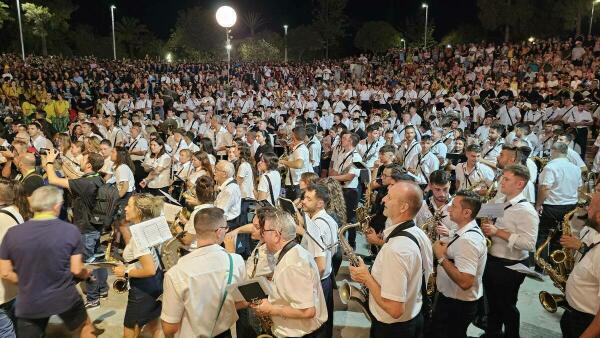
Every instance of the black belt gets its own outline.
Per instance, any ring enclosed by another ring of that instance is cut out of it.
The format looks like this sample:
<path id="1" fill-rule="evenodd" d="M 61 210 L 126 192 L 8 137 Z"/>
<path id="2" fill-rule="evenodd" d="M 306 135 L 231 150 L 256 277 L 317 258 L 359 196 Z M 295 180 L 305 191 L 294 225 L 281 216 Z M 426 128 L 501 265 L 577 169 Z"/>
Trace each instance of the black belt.
<path id="1" fill-rule="evenodd" d="M 528 258 L 521 260 L 512 260 L 498 257 L 488 254 L 487 256 L 487 260 L 493 262 L 498 263 L 504 266 L 508 266 L 517 264 L 521 263 L 527 266 L 529 264 L 527 264 L 529 259 Z"/>

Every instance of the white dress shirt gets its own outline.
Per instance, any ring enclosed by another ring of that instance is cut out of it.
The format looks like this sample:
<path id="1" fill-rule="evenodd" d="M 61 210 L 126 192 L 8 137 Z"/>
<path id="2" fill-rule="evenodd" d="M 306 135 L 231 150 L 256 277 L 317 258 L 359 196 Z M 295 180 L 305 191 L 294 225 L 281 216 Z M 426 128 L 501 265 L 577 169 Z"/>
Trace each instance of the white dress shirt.
<path id="1" fill-rule="evenodd" d="M 539 216 L 532 204 L 528 202 L 522 192 L 509 201 L 505 202 L 505 208 L 504 215 L 496 220 L 495 225 L 499 230 L 503 230 L 511 233 L 508 242 L 496 236 L 491 236 L 492 244 L 489 253 L 493 256 L 506 259 L 519 261 L 529 258 L 529 252 L 535 251 L 539 221 Z"/>
<path id="2" fill-rule="evenodd" d="M 482 150 L 481 157 L 486 160 L 496 163 L 498 157 L 502 149 L 503 144 L 505 143 L 504 139 L 500 138 L 493 143 L 488 139 L 484 144 L 482 148 Z"/>
<path id="3" fill-rule="evenodd" d="M 440 165 L 437 157 L 431 152 L 427 152 L 426 154 L 419 153 L 416 157 L 412 157 L 411 161 L 406 164 L 405 167 L 410 168 L 416 168 L 415 175 L 417 179 L 417 183 L 423 185 L 428 184 L 430 175 L 433 171 L 438 170 Z"/>
<path id="4" fill-rule="evenodd" d="M 570 162 L 565 158 L 557 158 L 548 162 L 541 173 L 538 182 L 541 185 L 548 187 L 548 195 L 542 204 L 555 205 L 567 205 L 576 204 L 578 200 L 578 188 L 583 184 L 582 181 L 580 168 Z"/>
<path id="5" fill-rule="evenodd" d="M 454 236 L 449 238 L 450 240 L 448 244 L 446 255 L 449 260 L 452 260 L 459 272 L 468 274 L 474 276 L 474 283 L 471 288 L 464 290 L 450 278 L 442 266 L 438 266 L 437 273 L 436 284 L 439 292 L 447 297 L 464 301 L 474 301 L 480 298 L 483 294 L 483 286 L 482 279 L 485 266 L 487 259 L 487 249 L 485 237 L 474 220 L 463 227 L 457 230 Z"/>
<path id="6" fill-rule="evenodd" d="M 596 316 L 600 306 L 600 270 L 598 264 L 600 260 L 600 245 L 596 245 L 594 248 L 587 252 L 583 259 L 576 263 L 573 270 L 570 274 L 566 284 L 566 297 L 568 304 L 576 310 Z"/>
<path id="7" fill-rule="evenodd" d="M 219 208 L 223 210 L 227 221 L 232 221 L 240 215 L 241 211 L 241 193 L 240 188 L 233 178 L 228 178 L 224 183 L 219 186 L 219 192 L 216 198 L 214 205 Z"/>
<path id="8" fill-rule="evenodd" d="M 281 189 L 281 176 L 278 170 L 271 170 L 260 176 L 259 182 L 257 188 L 258 191 L 267 193 L 267 199 L 272 205 L 276 205 L 277 199 L 279 198 Z M 271 184 L 269 187 L 269 182 L 266 177 L 267 175 L 269 179 Z M 272 195 L 273 201 L 271 198 Z"/>
<path id="9" fill-rule="evenodd" d="M 315 307 L 316 313 L 314 317 L 305 319 L 286 318 L 278 316 L 272 316 L 273 323 L 272 332 L 276 337 L 301 337 L 318 329 L 323 323 L 327 321 L 328 315 L 318 269 L 312 255 L 300 245 L 294 245 L 281 259 L 275 266 L 272 281 L 273 290 L 268 299 L 270 303 L 276 306 L 281 305 L 290 306 L 297 309 L 303 309 Z M 281 251 L 274 255 L 278 261 Z"/>
<path id="10" fill-rule="evenodd" d="M 311 165 L 309 151 L 307 147 L 304 143 L 301 143 L 295 147 L 289 156 L 289 161 L 294 161 L 300 158 L 303 162 L 303 167 L 298 169 L 290 168 L 285 181 L 285 185 L 298 185 L 302 173 L 307 172 L 313 172 L 312 163 Z"/>
<path id="11" fill-rule="evenodd" d="M 371 143 L 367 137 L 364 143 L 359 143 L 356 147 L 358 151 L 362 158 L 363 163 L 370 169 L 374 166 L 375 161 L 378 159 L 378 155 L 379 149 L 383 146 L 385 142 L 383 138 L 379 138 Z"/>
<path id="12" fill-rule="evenodd" d="M 403 303 L 405 310 L 402 316 L 396 319 L 392 317 L 382 308 L 378 305 L 373 296 L 369 294 L 369 308 L 375 318 L 380 322 L 389 324 L 411 320 L 420 313 L 422 304 L 421 288 L 424 273 L 426 282 L 433 270 L 433 260 L 431 243 L 426 234 L 419 227 L 414 226 L 405 230 L 413 235 L 419 243 L 419 248 L 409 237 L 399 236 L 389 239 L 381 248 L 372 266 L 371 273 L 373 277 L 381 287 L 381 296 L 387 299 Z M 394 225 L 386 228 L 383 233 L 386 239 L 398 225 Z"/>
<path id="13" fill-rule="evenodd" d="M 458 189 L 468 189 L 474 186 L 485 187 L 489 187 L 493 183 L 495 176 L 494 171 L 488 166 L 477 163 L 475 165 L 470 171 L 467 168 L 467 162 L 457 164 L 455 171 L 456 173 L 456 178 Z"/>
<path id="14" fill-rule="evenodd" d="M 243 282 L 246 278 L 245 264 L 242 257 L 236 254 L 229 254 L 220 246 L 214 244 L 199 248 L 180 258 L 176 265 L 166 272 L 164 280 L 163 305 L 161 315 L 161 319 L 169 323 L 181 323 L 180 329 L 174 337 L 206 337 L 218 335 L 232 327 L 238 319 L 233 293 L 229 291 L 217 319 L 220 303 L 225 291 L 230 271 L 229 255 L 232 255 L 233 267 L 231 284 Z"/>
<path id="15" fill-rule="evenodd" d="M 157 175 L 147 181 L 147 187 L 155 189 L 164 188 L 170 185 L 171 163 L 171 157 L 165 153 L 160 156 L 156 158 L 149 153 L 147 153 L 143 163 L 145 167 L 150 169 L 153 171 L 157 171 Z"/>
<path id="16" fill-rule="evenodd" d="M 354 174 L 354 178 L 352 180 L 341 183 L 343 188 L 351 188 L 356 189 L 358 186 L 360 174 L 360 169 L 356 168 L 353 164 L 353 162 L 360 162 L 362 159 L 356 149 L 353 149 L 348 152 L 345 152 L 340 155 L 340 160 L 338 165 L 336 169 L 339 174 L 345 173 L 346 174 Z"/>

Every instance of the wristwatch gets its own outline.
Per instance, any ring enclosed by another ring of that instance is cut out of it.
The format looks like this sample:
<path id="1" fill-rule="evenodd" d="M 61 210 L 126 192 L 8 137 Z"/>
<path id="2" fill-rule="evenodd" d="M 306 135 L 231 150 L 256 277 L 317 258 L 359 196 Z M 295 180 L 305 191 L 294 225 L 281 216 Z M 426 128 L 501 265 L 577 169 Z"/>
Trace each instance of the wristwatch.
<path id="1" fill-rule="evenodd" d="M 443 258 L 439 258 L 437 261 L 438 265 L 442 265 L 442 264 L 446 259 L 446 257 L 441 257 Z"/>

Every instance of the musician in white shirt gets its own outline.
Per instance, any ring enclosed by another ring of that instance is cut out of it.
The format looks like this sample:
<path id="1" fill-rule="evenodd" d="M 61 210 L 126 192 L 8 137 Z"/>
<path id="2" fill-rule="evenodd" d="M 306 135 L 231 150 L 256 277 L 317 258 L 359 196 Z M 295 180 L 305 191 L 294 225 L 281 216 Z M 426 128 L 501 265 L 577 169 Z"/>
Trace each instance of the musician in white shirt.
<path id="1" fill-rule="evenodd" d="M 423 301 L 422 284 L 423 280 L 427 281 L 433 269 L 432 264 L 431 242 L 420 228 L 416 227 L 413 220 L 422 205 L 422 191 L 415 183 L 400 181 L 389 187 L 388 194 L 382 199 L 385 206 L 384 213 L 392 225 L 384 230 L 385 242 L 377 256 L 370 272 L 365 264 L 359 258 L 359 266 L 349 266 L 352 279 L 366 286 L 369 291 L 369 309 L 373 316 L 370 337 L 405 337 L 416 338 L 421 336 L 423 327 L 423 319 L 421 310 Z M 402 235 L 403 231 L 410 235 Z"/>
<path id="2" fill-rule="evenodd" d="M 289 146 L 291 151 L 288 160 L 280 160 L 279 164 L 289 168 L 285 181 L 286 191 L 286 198 L 294 200 L 299 196 L 299 190 L 298 186 L 301 174 L 305 172 L 312 172 L 313 170 L 310 160 L 310 157 L 308 149 L 304 143 L 306 136 L 306 132 L 304 127 L 295 127 L 292 131 L 291 136 L 292 144 Z"/>
<path id="3" fill-rule="evenodd" d="M 449 191 L 451 186 L 450 173 L 444 170 L 435 170 L 429 177 L 428 187 L 431 192 L 431 197 L 426 198 L 423 202 L 421 208 L 416 216 L 415 220 L 418 227 L 422 228 L 422 225 L 433 217 L 435 213 L 439 214 L 441 218 L 440 222 L 436 224 L 430 224 L 430 228 L 423 230 L 429 233 L 433 233 L 437 236 L 435 238 L 453 236 L 457 226 L 449 217 L 447 210 L 450 204 L 450 196 Z"/>
<path id="4" fill-rule="evenodd" d="M 272 152 L 262 153 L 261 159 L 257 165 L 259 170 L 262 174 L 259 179 L 259 182 L 257 186 L 257 190 L 255 194 L 258 201 L 268 200 L 271 205 L 275 206 L 280 195 L 281 187 L 281 176 L 278 170 L 279 158 Z"/>
<path id="5" fill-rule="evenodd" d="M 546 165 L 538 177 L 538 192 L 536 200 L 536 210 L 541 213 L 540 223 L 536 247 L 539 247 L 546 239 L 550 230 L 556 228 L 557 224 L 561 224 L 565 215 L 576 207 L 579 193 L 578 190 L 582 183 L 581 172 L 577 166 L 569 162 L 567 158 L 568 146 L 560 141 L 552 145 L 551 159 Z M 558 240 L 554 240 L 549 243 L 550 252 L 559 248 Z M 543 258 L 547 260 L 547 250 L 541 253 Z"/>
<path id="6" fill-rule="evenodd" d="M 313 255 L 321 277 L 321 284 L 327 306 L 328 318 L 326 324 L 326 332 L 325 337 L 331 337 L 333 329 L 333 284 L 335 281 L 333 273 L 332 259 L 335 245 L 338 241 L 337 231 L 338 226 L 334 219 L 326 212 L 325 208 L 329 201 L 329 192 L 326 186 L 319 184 L 315 184 L 307 187 L 304 191 L 304 197 L 302 201 L 302 206 L 308 217 L 305 217 L 305 228 L 298 227 L 298 234 L 303 235 L 301 244 L 309 252 Z"/>
<path id="7" fill-rule="evenodd" d="M 211 207 L 198 211 L 193 220 L 195 230 L 198 241 L 198 248 L 178 260 L 177 264 L 169 269 L 165 275 L 164 282 L 163 304 L 161 313 L 162 327 L 165 334 L 169 336 L 180 337 L 218 337 L 228 332 L 238 319 L 236 308 L 242 305 L 237 304 L 231 292 L 226 292 L 226 286 L 244 281 L 246 277 L 245 264 L 241 256 L 227 252 L 220 246 L 228 229 L 223 212 L 220 208 Z M 196 320 L 201 317 L 207 320 Z"/>
<path id="8" fill-rule="evenodd" d="M 416 128 L 412 126 L 407 126 L 404 131 L 405 137 L 401 144 L 399 148 L 399 152 L 402 160 L 401 162 L 404 164 L 410 163 L 413 159 L 413 157 L 417 157 L 421 150 L 421 147 L 419 143 L 416 139 Z"/>
<path id="9" fill-rule="evenodd" d="M 484 287 L 486 294 L 489 312 L 487 313 L 488 323 L 486 330 L 486 335 L 495 336 L 502 335 L 502 328 L 504 325 L 504 337 L 511 338 L 519 338 L 520 315 L 517 306 L 517 301 L 519 289 L 525 278 L 525 274 L 506 268 L 519 263 L 528 265 L 529 253 L 535 251 L 539 221 L 539 217 L 534 207 L 523 195 L 524 190 L 530 182 L 529 170 L 521 164 L 515 164 L 504 167 L 499 189 L 501 193 L 505 196 L 501 202 L 505 204 L 503 216 L 494 221 L 486 220 L 482 221 L 482 228 L 484 232 L 492 241 L 483 278 Z"/>
<path id="10" fill-rule="evenodd" d="M 496 164 L 497 158 L 500 153 L 502 146 L 505 142 L 501 135 L 505 130 L 504 126 L 500 124 L 491 124 L 488 135 L 488 140 L 483 144 L 482 151 L 482 156 L 481 163 L 485 164 L 492 168 L 496 169 Z"/>
<path id="11" fill-rule="evenodd" d="M 241 212 L 241 192 L 239 186 L 236 182 L 234 177 L 235 175 L 235 166 L 230 162 L 222 160 L 215 165 L 214 177 L 215 175 L 215 180 L 218 185 L 219 192 L 215 200 L 214 205 L 224 210 L 226 219 L 230 227 L 233 228 L 238 227 L 236 221 Z"/>
<path id="12" fill-rule="evenodd" d="M 277 261 L 274 269 L 272 281 L 272 293 L 258 305 L 254 307 L 258 315 L 270 316 L 273 322 L 272 331 L 276 337 L 300 337 L 310 334 L 317 338 L 325 329 L 324 324 L 327 319 L 327 310 L 324 296 L 320 281 L 320 275 L 316 263 L 308 252 L 294 241 L 296 234 L 296 224 L 290 215 L 278 210 L 269 214 L 265 214 L 265 222 L 260 232 L 269 252 L 275 254 Z"/>
<path id="13" fill-rule="evenodd" d="M 600 247 L 598 240 L 584 251 L 583 257 L 576 263 L 567 280 L 565 296 L 571 311 L 564 311 L 560 322 L 562 334 L 564 338 L 595 337 L 600 336 L 600 271 L 597 264 L 600 260 Z M 587 215 L 587 225 L 593 228 L 596 232 L 600 232 L 600 194 L 594 193 L 589 205 Z"/>
<path id="14" fill-rule="evenodd" d="M 379 124 L 370 124 L 366 130 L 367 134 L 367 138 L 363 140 L 357 145 L 357 149 L 362 158 L 362 162 L 368 167 L 366 168 L 372 169 L 376 160 L 377 160 L 379 150 L 384 144 L 383 138 L 380 138 Z"/>
<path id="15" fill-rule="evenodd" d="M 457 189 L 461 190 L 465 189 L 469 190 L 473 190 L 481 193 L 487 191 L 487 189 L 493 182 L 495 175 L 491 168 L 483 164 L 479 163 L 481 155 L 481 147 L 474 144 L 472 144 L 466 147 L 466 153 L 467 161 L 459 164 L 456 167 L 456 181 Z"/>
<path id="16" fill-rule="evenodd" d="M 521 114 L 518 108 L 514 106 L 514 102 L 512 98 L 508 98 L 505 105 L 503 105 L 498 111 L 496 117 L 500 120 L 498 122 L 509 129 L 514 126 L 517 122 L 519 122 L 521 118 Z"/>
<path id="17" fill-rule="evenodd" d="M 451 220 L 457 224 L 457 230 L 449 242 L 436 241 L 433 246 L 433 251 L 438 263 L 436 282 L 438 292 L 432 319 L 434 337 L 466 337 L 466 330 L 475 317 L 477 310 L 477 300 L 483 296 L 483 290 L 482 279 L 487 257 L 486 240 L 475 220 L 481 206 L 481 201 L 478 195 L 471 191 L 458 191 L 453 199 L 448 211 Z"/>
<path id="18" fill-rule="evenodd" d="M 428 184 L 429 176 L 433 171 L 438 170 L 440 165 L 438 159 L 430 150 L 433 141 L 429 135 L 423 135 L 420 143 L 421 149 L 420 153 L 416 157 L 412 157 L 411 161 L 404 164 L 408 171 L 414 175 L 418 184 L 424 186 Z"/>
<path id="19" fill-rule="evenodd" d="M 322 154 L 321 153 L 321 144 L 320 140 L 316 137 L 316 127 L 313 125 L 306 125 L 306 145 L 308 149 L 309 153 L 309 157 L 313 171 L 319 176 L 321 171 L 320 169 L 321 159 Z"/>
<path id="20" fill-rule="evenodd" d="M 160 190 L 166 191 L 166 189 L 170 184 L 171 162 L 171 157 L 166 153 L 165 144 L 162 139 L 157 138 L 150 141 L 150 152 L 146 156 L 142 165 L 144 169 L 148 174 L 139 184 L 139 186 L 156 196 L 163 196 L 159 191 Z"/>

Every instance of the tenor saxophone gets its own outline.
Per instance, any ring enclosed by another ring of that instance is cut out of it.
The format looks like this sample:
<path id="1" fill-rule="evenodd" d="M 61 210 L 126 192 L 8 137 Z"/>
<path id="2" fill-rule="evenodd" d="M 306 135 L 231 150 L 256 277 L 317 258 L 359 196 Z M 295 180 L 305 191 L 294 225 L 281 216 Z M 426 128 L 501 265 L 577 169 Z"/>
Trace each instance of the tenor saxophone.
<path id="1" fill-rule="evenodd" d="M 553 313 L 557 311 L 558 307 L 562 307 L 566 305 L 565 294 L 567 280 L 569 275 L 573 268 L 575 260 L 573 250 L 564 248 L 553 251 L 549 256 L 550 262 L 542 258 L 541 254 L 548 249 L 549 245 L 557 236 L 564 235 L 571 235 L 570 219 L 577 209 L 566 214 L 561 225 L 561 231 L 555 229 L 551 230 L 548 236 L 542 245 L 535 251 L 534 259 L 537 265 L 545 271 L 553 282 L 554 286 L 560 290 L 561 294 L 555 294 L 545 291 L 539 292 L 539 298 L 540 302 L 546 311 Z"/>
<path id="2" fill-rule="evenodd" d="M 368 300 L 369 299 L 368 290 L 364 286 L 360 289 L 352 285 L 346 280 L 344 280 L 339 288 L 339 293 L 340 299 L 343 304 L 348 304 L 348 302 L 354 302 L 358 304 L 363 312 L 369 320 L 372 320 L 372 315 L 369 309 Z M 352 247 L 350 246 L 345 237 L 345 233 L 352 228 L 360 227 L 361 223 L 355 223 L 351 224 L 346 224 L 338 230 L 338 236 L 339 242 L 344 252 L 347 256 L 351 266 L 358 266 L 360 262 Z"/>

